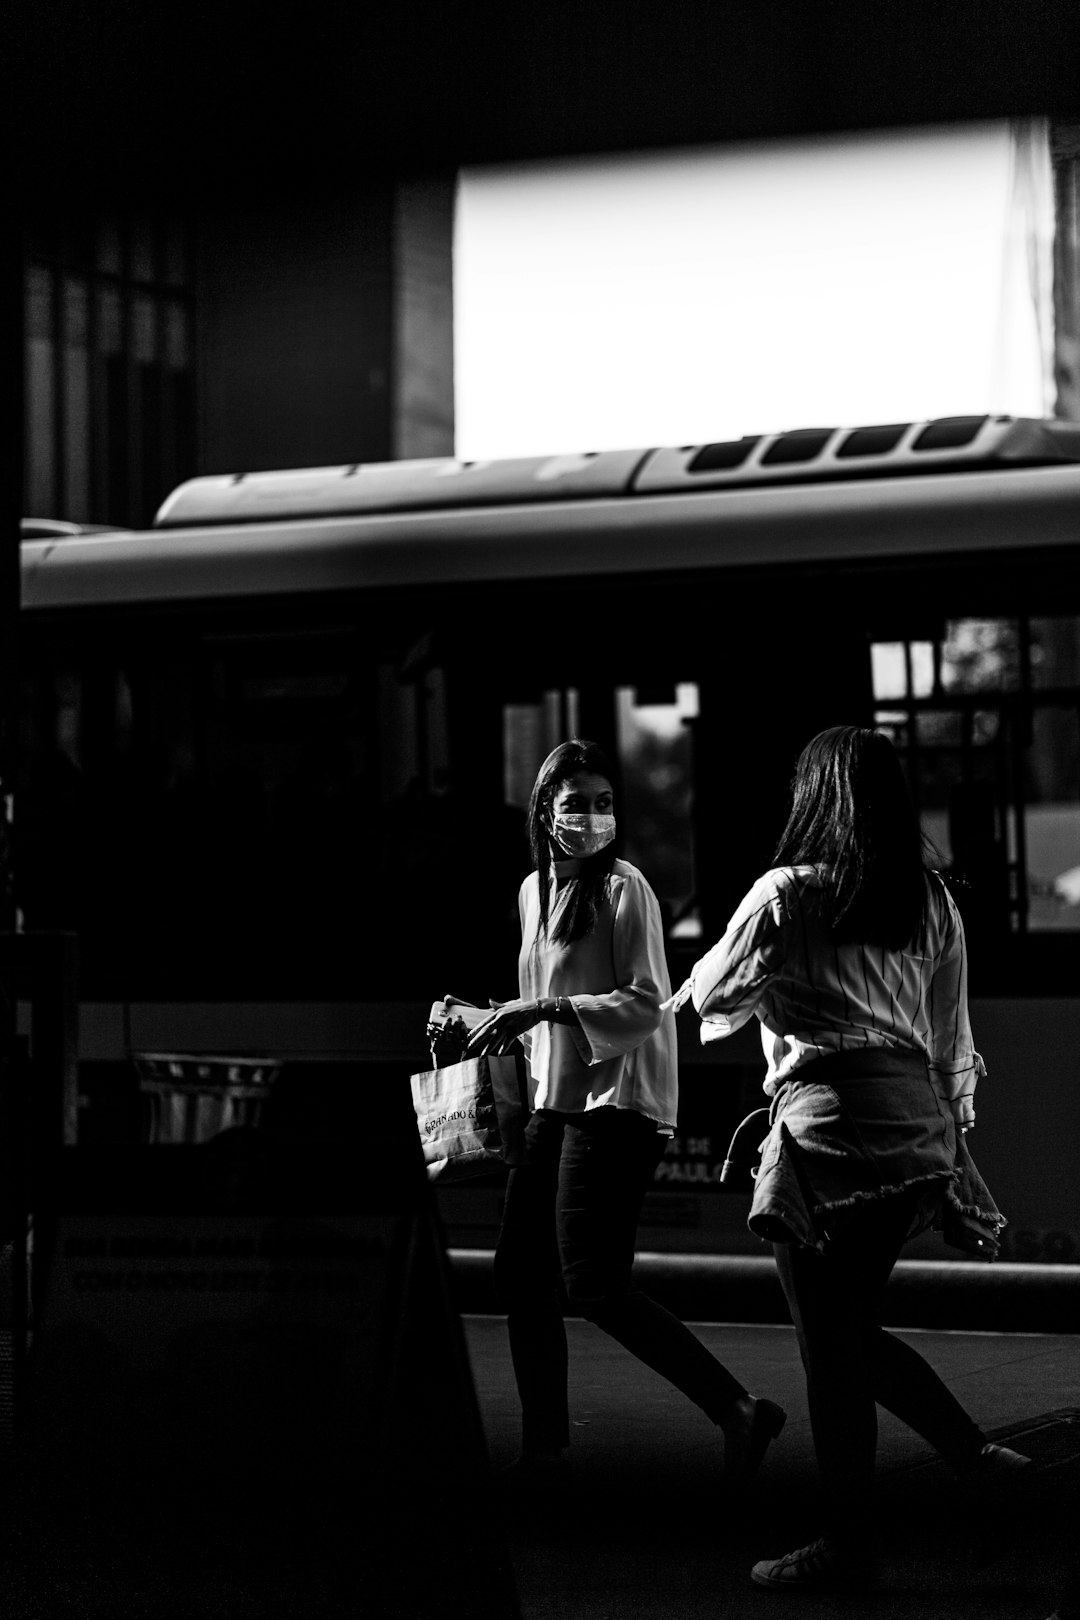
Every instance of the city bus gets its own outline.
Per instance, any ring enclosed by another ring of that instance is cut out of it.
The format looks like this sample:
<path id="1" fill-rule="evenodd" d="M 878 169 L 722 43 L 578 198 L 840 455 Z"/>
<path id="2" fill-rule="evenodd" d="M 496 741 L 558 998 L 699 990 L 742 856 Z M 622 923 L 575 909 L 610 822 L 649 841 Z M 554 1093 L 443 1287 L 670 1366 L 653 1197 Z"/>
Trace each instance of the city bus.
<path id="1" fill-rule="evenodd" d="M 750 880 L 771 863 L 801 745 L 828 724 L 874 724 L 895 740 L 923 825 L 966 919 L 975 1039 L 987 1066 L 972 1145 L 1009 1223 L 1003 1253 L 1021 1261 L 1080 1261 L 1080 644 L 1080 423 L 977 416 L 755 435 L 711 444 L 469 462 L 452 458 L 199 477 L 173 491 L 146 532 L 30 527 L 22 548 L 22 712 L 15 824 L 19 925 L 78 934 L 80 969 L 80 1141 L 135 1139 L 143 1126 L 138 1054 L 229 1055 L 273 1061 L 278 1121 L 323 1106 L 377 1143 L 380 1097 L 429 1063 L 424 1026 L 431 1001 L 449 993 L 482 1003 L 516 994 L 517 890 L 528 867 L 524 810 L 539 761 L 565 736 L 591 736 L 615 759 L 620 852 L 643 870 L 662 901 L 673 984 L 717 937 Z M 719 1190 L 719 1168 L 732 1127 L 759 1102 L 764 1063 L 754 1029 L 702 1048 L 692 1011 L 679 1014 L 681 1122 L 647 1203 L 642 1241 L 656 1250 L 750 1252 L 743 1205 Z M 440 1194 L 452 1243 L 486 1246 L 497 1224 L 501 1182 L 496 1175 Z"/>

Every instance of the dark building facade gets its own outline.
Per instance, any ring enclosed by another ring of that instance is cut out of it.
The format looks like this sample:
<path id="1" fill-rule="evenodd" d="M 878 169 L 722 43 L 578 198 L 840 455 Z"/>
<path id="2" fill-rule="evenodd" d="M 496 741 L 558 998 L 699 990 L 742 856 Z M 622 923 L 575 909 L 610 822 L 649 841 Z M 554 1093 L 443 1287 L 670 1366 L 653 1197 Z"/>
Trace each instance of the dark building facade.
<path id="1" fill-rule="evenodd" d="M 25 424 L 23 510 L 29 516 L 144 527 L 175 485 L 192 475 L 453 454 L 451 262 L 454 182 L 450 176 L 364 190 L 351 197 L 319 197 L 274 208 L 214 205 L 199 213 L 124 212 L 36 217 L 28 225 L 25 249 Z"/>
<path id="2" fill-rule="evenodd" d="M 196 468 L 195 234 L 192 222 L 174 218 L 64 217 L 34 221 L 26 246 L 24 510 L 28 515 L 127 525 L 146 521 L 166 491 Z"/>

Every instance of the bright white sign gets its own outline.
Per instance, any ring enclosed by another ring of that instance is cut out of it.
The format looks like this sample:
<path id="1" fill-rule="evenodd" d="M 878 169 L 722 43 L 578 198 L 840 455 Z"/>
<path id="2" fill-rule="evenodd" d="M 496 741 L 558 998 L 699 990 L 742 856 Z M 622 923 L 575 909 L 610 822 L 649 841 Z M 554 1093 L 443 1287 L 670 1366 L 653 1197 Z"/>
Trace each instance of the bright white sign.
<path id="1" fill-rule="evenodd" d="M 1048 313 L 1052 209 L 1045 126 L 1000 124 L 464 171 L 459 186 L 455 246 L 456 452 L 465 459 L 692 443 L 795 427 L 864 424 L 989 411 L 1041 415 L 1051 410 Z"/>

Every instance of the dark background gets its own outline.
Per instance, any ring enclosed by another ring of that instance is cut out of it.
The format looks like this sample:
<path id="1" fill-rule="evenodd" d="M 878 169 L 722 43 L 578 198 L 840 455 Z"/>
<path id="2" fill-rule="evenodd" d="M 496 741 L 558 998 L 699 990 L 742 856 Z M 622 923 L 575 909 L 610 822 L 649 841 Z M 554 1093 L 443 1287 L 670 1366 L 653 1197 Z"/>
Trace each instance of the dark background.
<path id="1" fill-rule="evenodd" d="M 158 200 L 217 196 L 224 201 L 325 191 L 371 176 L 492 161 L 1030 114 L 1066 117 L 1080 104 L 1080 9 L 1068 0 L 818 0 L 730 0 L 725 3 L 589 3 L 341 6 L 196 3 L 178 0 L 17 0 L 7 30 L 15 189 L 40 206 L 43 190 L 101 204 L 153 193 Z"/>

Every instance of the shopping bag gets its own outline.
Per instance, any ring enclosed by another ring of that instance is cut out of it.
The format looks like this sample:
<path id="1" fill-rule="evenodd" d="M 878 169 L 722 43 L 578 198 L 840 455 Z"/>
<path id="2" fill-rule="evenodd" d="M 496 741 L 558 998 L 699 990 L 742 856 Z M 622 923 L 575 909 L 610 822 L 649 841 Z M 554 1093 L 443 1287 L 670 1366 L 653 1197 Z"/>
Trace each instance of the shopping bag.
<path id="1" fill-rule="evenodd" d="M 485 1172 L 500 1165 L 512 1166 L 522 1160 L 524 1131 L 529 1111 L 522 1056 L 478 1056 L 410 1076 L 412 1095 L 429 1180 L 459 1180 Z"/>

